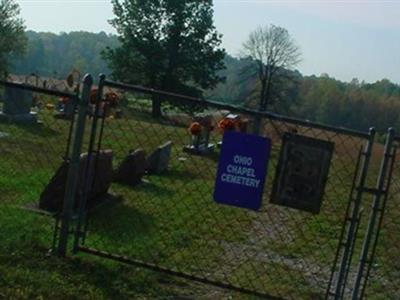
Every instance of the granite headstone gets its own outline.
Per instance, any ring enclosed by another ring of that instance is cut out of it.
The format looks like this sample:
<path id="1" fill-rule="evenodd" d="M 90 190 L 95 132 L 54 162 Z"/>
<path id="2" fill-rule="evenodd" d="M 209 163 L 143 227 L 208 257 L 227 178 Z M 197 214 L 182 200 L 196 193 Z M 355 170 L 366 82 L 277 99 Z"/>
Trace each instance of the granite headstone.
<path id="1" fill-rule="evenodd" d="M 95 206 L 100 198 L 106 195 L 111 184 L 113 176 L 112 164 L 113 156 L 113 152 L 110 150 L 102 150 L 96 155 L 91 156 L 88 176 L 84 178 L 89 155 L 86 153 L 81 155 L 79 169 L 77 193 L 75 199 L 74 208 L 78 208 L 78 203 L 79 195 L 83 195 L 85 188 L 84 182 L 86 181 L 90 186 L 87 205 L 88 208 Z M 63 162 L 56 172 L 55 174 L 40 196 L 39 204 L 39 208 L 53 212 L 58 212 L 62 210 L 65 192 L 69 166 L 69 162 Z"/>
<path id="2" fill-rule="evenodd" d="M 141 180 L 146 171 L 146 165 L 147 165 L 145 152 L 141 149 L 138 149 L 128 154 L 128 155 L 121 163 L 115 173 L 114 177 L 114 181 L 117 182 L 129 185 L 134 186 L 141 182 Z"/>
<path id="3" fill-rule="evenodd" d="M 9 121 L 18 122 L 25 122 L 32 123 L 37 121 L 36 113 L 30 111 L 33 103 L 33 99 L 32 92 L 13 87 L 6 86 L 4 90 L 3 105 L 3 110 L 0 114 L 0 119 Z"/>
<path id="4" fill-rule="evenodd" d="M 151 153 L 147 159 L 147 171 L 152 174 L 158 174 L 163 172 L 167 170 L 168 168 L 169 162 L 171 157 L 172 143 L 170 140 L 157 148 L 153 153 Z"/>

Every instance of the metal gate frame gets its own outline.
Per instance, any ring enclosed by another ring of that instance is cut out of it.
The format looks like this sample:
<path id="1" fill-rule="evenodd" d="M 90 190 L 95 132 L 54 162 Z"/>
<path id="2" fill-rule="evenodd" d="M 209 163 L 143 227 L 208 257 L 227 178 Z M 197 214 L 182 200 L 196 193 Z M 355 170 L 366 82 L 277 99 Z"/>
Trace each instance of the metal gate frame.
<path id="1" fill-rule="evenodd" d="M 388 198 L 393 170 L 396 154 L 396 148 L 394 145 L 395 133 L 393 128 L 389 128 L 386 137 L 383 155 L 381 162 L 376 184 L 375 188 L 369 188 L 365 186 L 365 181 L 368 171 L 368 165 L 370 160 L 372 148 L 372 141 L 369 143 L 361 154 L 364 157 L 362 163 L 362 172 L 359 176 L 359 184 L 355 189 L 357 193 L 355 199 L 350 202 L 347 210 L 347 214 L 342 231 L 335 261 L 332 267 L 332 271 L 330 280 L 325 298 L 341 299 L 345 299 L 345 289 L 349 282 L 348 274 L 351 268 L 353 257 L 355 253 L 355 245 L 359 228 L 360 220 L 363 212 L 362 207 L 364 194 L 369 194 L 373 195 L 372 206 L 368 220 L 368 224 L 363 237 L 356 276 L 352 287 L 350 296 L 352 300 L 363 299 L 374 259 L 384 216 L 386 204 Z M 336 273 L 336 268 L 339 263 L 339 269 Z M 332 289 L 332 283 L 334 283 L 333 292 Z"/>
<path id="2" fill-rule="evenodd" d="M 366 187 L 366 179 L 368 175 L 371 153 L 375 140 L 375 131 L 372 127 L 368 133 L 315 123 L 307 121 L 286 117 L 266 112 L 259 112 L 234 106 L 147 88 L 106 80 L 105 76 L 101 74 L 99 82 L 94 115 L 91 127 L 88 154 L 88 162 L 93 156 L 96 160 L 98 152 L 101 147 L 105 118 L 100 118 L 98 113 L 103 97 L 103 91 L 105 86 L 131 91 L 178 98 L 196 105 L 209 106 L 221 109 L 233 109 L 237 111 L 274 120 L 281 120 L 292 124 L 350 135 L 366 139 L 365 149 L 360 149 L 352 186 L 335 258 L 332 266 L 330 280 L 326 290 L 325 299 L 344 299 L 346 286 L 349 282 L 348 274 L 352 264 L 362 211 L 363 197 L 366 193 L 374 195 L 373 208 L 369 217 L 368 227 L 365 233 L 358 266 L 358 274 L 352 290 L 351 299 L 362 299 L 365 291 L 379 236 L 389 190 L 396 150 L 393 146 L 394 130 L 390 128 L 386 140 L 384 153 L 375 189 Z M 76 189 L 79 167 L 79 158 L 81 154 L 88 105 L 93 81 L 91 75 L 86 75 L 83 84 L 82 95 L 79 102 L 79 111 L 72 151 L 62 218 L 58 248 L 59 255 L 66 256 L 69 237 L 73 233 L 73 253 L 81 252 L 102 257 L 195 281 L 247 294 L 270 299 L 281 299 L 229 284 L 198 277 L 186 273 L 178 272 L 149 263 L 91 248 L 85 246 L 85 241 L 87 230 L 87 218 L 86 203 L 93 179 L 89 174 L 94 174 L 87 163 L 85 180 L 86 186 L 84 194 L 80 196 L 78 218 L 76 227 L 71 231 L 72 212 Z"/>
<path id="3" fill-rule="evenodd" d="M 65 152 L 62 158 L 65 161 L 70 161 L 72 156 L 78 152 L 80 156 L 81 146 L 76 144 L 76 131 L 82 127 L 80 122 L 75 123 L 76 110 L 81 102 L 80 93 L 80 84 L 79 82 L 76 88 L 76 93 L 74 93 L 30 85 L 25 83 L 20 83 L 4 80 L 0 80 L 0 86 L 8 87 L 37 93 L 50 96 L 63 97 L 71 99 L 73 108 L 72 111 L 72 116 L 69 122 L 70 122 Z M 61 213 L 50 214 L 43 211 L 43 214 L 51 216 L 55 218 L 55 223 L 53 233 L 53 241 L 51 250 L 55 250 L 56 246 L 58 247 L 57 252 L 60 256 L 65 256 L 67 251 L 68 230 L 65 229 L 69 228 L 68 224 L 72 215 L 72 211 L 68 212 L 69 201 L 64 201 L 64 207 Z M 73 191 L 72 186 L 68 185 L 66 189 L 66 193 Z M 70 182 L 73 177 L 73 173 L 67 175 Z M 71 154 L 71 144 L 74 143 L 74 147 Z M 59 230 L 60 221 L 62 230 L 60 232 Z M 83 84 L 88 84 L 87 79 Z M 37 212 L 42 213 L 39 209 Z M 87 77 L 91 79 L 91 76 Z"/>
<path id="4" fill-rule="evenodd" d="M 367 139 L 364 148 L 360 150 L 353 180 L 352 187 L 336 253 L 335 259 L 332 265 L 331 274 L 325 297 L 327 299 L 344 299 L 346 287 L 350 284 L 349 275 L 355 253 L 355 245 L 359 231 L 360 220 L 362 216 L 363 196 L 368 194 L 373 196 L 372 206 L 368 221 L 368 225 L 363 236 L 362 245 L 357 266 L 357 275 L 351 288 L 351 300 L 363 299 L 375 256 L 386 208 L 395 161 L 397 148 L 395 144 L 400 138 L 395 136 L 395 131 L 391 127 L 387 133 L 383 155 L 375 187 L 371 188 L 366 186 L 366 178 L 369 172 L 371 153 L 375 140 L 375 132 L 373 128 L 367 133 L 314 123 L 269 113 L 263 113 L 234 106 L 142 87 L 134 85 L 128 85 L 107 80 L 105 76 L 101 74 L 99 82 L 93 119 L 91 126 L 88 153 L 88 160 L 96 158 L 101 145 L 105 119 L 99 117 L 99 111 L 103 96 L 104 86 L 119 88 L 126 90 L 179 98 L 195 105 L 210 106 L 222 109 L 232 109 L 257 116 L 269 118 L 273 120 L 282 120 L 292 124 L 332 131 L 356 136 Z M 54 243 L 57 243 L 57 253 L 61 256 L 66 256 L 71 235 L 73 235 L 73 253 L 82 252 L 108 258 L 172 275 L 244 293 L 262 297 L 266 295 L 239 287 L 198 277 L 188 274 L 173 271 L 156 265 L 93 249 L 84 246 L 87 230 L 87 220 L 86 203 L 93 179 L 89 174 L 93 174 L 88 163 L 85 172 L 85 187 L 84 194 L 79 196 L 79 208 L 76 226 L 71 226 L 73 222 L 73 206 L 75 201 L 80 159 L 82 152 L 88 110 L 93 82 L 92 76 L 88 74 L 83 79 L 82 90 L 78 90 L 76 94 L 0 80 L 1 85 L 58 97 L 68 97 L 72 99 L 77 109 L 77 118 L 73 117 L 71 121 L 64 158 L 70 162 L 66 187 L 65 199 L 62 213 L 58 216 L 54 233 Z M 60 219 L 60 227 L 57 226 Z"/>

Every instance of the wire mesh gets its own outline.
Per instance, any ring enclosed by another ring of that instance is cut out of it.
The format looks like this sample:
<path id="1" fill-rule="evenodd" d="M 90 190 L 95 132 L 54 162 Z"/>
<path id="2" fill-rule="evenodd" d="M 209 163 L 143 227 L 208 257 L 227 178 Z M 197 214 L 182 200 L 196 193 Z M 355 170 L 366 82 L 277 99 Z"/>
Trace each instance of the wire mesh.
<path id="1" fill-rule="evenodd" d="M 257 296 L 291 299 L 322 299 L 327 288 L 346 212 L 351 196 L 353 178 L 359 171 L 357 164 L 360 149 L 364 147 L 369 135 L 365 133 L 320 125 L 270 114 L 263 114 L 261 134 L 272 139 L 272 148 L 262 207 L 258 212 L 217 204 L 212 199 L 223 131 L 217 124 L 230 112 L 249 120 L 247 132 L 251 132 L 251 125 L 257 113 L 247 110 L 167 93 L 162 94 L 170 103 L 163 105 L 163 118 L 152 118 L 152 97 L 157 91 L 108 82 L 104 89 L 105 101 L 100 103 L 96 112 L 93 98 L 89 107 L 84 139 L 85 150 L 90 145 L 93 121 L 99 116 L 93 146 L 94 162 L 83 166 L 91 166 L 81 178 L 77 196 L 81 200 L 106 177 L 99 165 L 99 153 L 109 149 L 112 154 L 112 182 L 108 196 L 99 200 L 99 205 L 93 205 L 93 199 L 89 199 L 87 222 L 83 222 L 76 249 L 189 279 Z M 52 216 L 38 208 L 39 198 L 63 163 L 69 159 L 76 108 L 73 95 L 64 83 L 46 84 L 35 77 L 25 81 L 24 85 L 0 81 L 0 86 L 6 86 L 31 92 L 29 108 L 34 114 L 34 119 L 27 123 L 6 115 L 0 115 L 0 250 L 1 255 L 37 248 L 48 249 L 54 233 Z M 282 137 L 286 132 L 333 142 L 334 151 L 324 195 L 321 212 L 317 215 L 269 203 L 282 144 Z M 374 260 L 371 265 L 369 281 L 363 293 L 366 299 L 396 299 L 400 297 L 400 268 L 396 254 L 400 244 L 399 225 L 399 169 L 397 156 L 391 176 L 384 174 L 391 184 Z M 361 207 L 362 216 L 357 226 L 343 298 L 350 298 L 358 264 L 357 256 L 360 252 L 368 223 L 373 195 L 363 195 Z M 128 185 L 116 179 L 117 170 L 132 152 L 141 148 L 145 153 L 147 170 L 141 180 Z M 205 108 L 201 116 L 211 119 L 209 139 L 204 149 L 213 144 L 213 151 L 201 154 L 188 151 L 196 142 L 187 127 L 195 120 L 192 110 Z M 383 153 L 383 145 L 376 143 L 373 149 L 365 186 L 360 189 L 374 187 Z M 167 170 L 149 169 L 149 156 L 162 145 L 171 150 Z M 207 289 L 198 289 L 196 297 L 223 295 Z M 13 101 L 14 109 L 26 110 L 26 101 L 17 97 Z M 118 98 L 118 105 L 111 105 L 106 98 L 112 94 Z M 0 102 L 0 111 L 6 110 L 4 95 Z"/>
<path id="2" fill-rule="evenodd" d="M 48 90 L 17 82 L 0 82 L 0 177 L 0 254 L 5 255 L 18 252 L 29 253 L 29 249 L 38 248 L 49 249 L 52 241 L 54 223 L 52 219 L 53 214 L 39 208 L 39 200 L 43 192 L 58 168 L 68 157 L 68 148 L 73 122 L 73 114 L 68 118 L 63 118 L 62 102 L 68 102 L 73 104 L 74 95 L 63 90 Z M 63 101 L 56 95 L 64 95 Z"/>
<path id="3" fill-rule="evenodd" d="M 112 182 L 109 200 L 90 213 L 81 250 L 95 249 L 122 256 L 121 260 L 130 260 L 151 268 L 166 272 L 170 271 L 200 281 L 210 281 L 226 287 L 242 289 L 261 295 L 290 299 L 314 299 L 322 298 L 327 287 L 350 194 L 359 150 L 365 144 L 367 135 L 347 132 L 274 116 L 264 117 L 262 134 L 272 139 L 272 148 L 262 208 L 257 212 L 216 204 L 212 198 L 220 149 L 216 147 L 224 135 L 217 125 L 228 112 L 220 106 L 209 104 L 204 114 L 211 116 L 214 129 L 210 132 L 209 143 L 214 145 L 214 152 L 202 155 L 186 153 L 183 149 L 194 141 L 187 129 L 193 119 L 186 111 L 167 105 L 162 118 L 152 118 L 151 113 L 151 93 L 130 91 L 126 88 L 113 90 L 121 99 L 119 106 L 109 110 L 104 122 L 104 132 L 97 137 L 101 139 L 100 149 L 113 151 L 113 166 L 116 170 L 132 150 L 143 149 L 147 157 L 161 145 L 171 141 L 171 155 L 167 169 L 162 172 L 147 172 L 139 184 L 135 186 Z M 321 211 L 317 215 L 269 203 L 275 173 L 282 143 L 282 137 L 285 131 L 333 142 L 335 146 Z M 170 102 L 178 101 L 190 107 L 190 102 L 169 95 Z M 254 120 L 254 115 L 250 112 L 239 110 L 243 118 Z"/>
<path id="4" fill-rule="evenodd" d="M 363 292 L 366 299 L 399 299 L 400 295 L 400 262 L 398 258 L 398 254 L 400 245 L 400 207 L 399 158 L 399 153 L 395 150 L 398 148 L 399 138 L 397 137 L 392 149 L 389 151 L 394 157 L 391 168 L 386 175 L 386 179 L 389 183 L 390 188 L 388 188 L 384 208 L 378 212 L 383 213 L 383 217 L 378 226 L 379 234 L 378 241 L 376 246 L 374 259 L 371 263 L 369 273 L 369 280 Z"/>

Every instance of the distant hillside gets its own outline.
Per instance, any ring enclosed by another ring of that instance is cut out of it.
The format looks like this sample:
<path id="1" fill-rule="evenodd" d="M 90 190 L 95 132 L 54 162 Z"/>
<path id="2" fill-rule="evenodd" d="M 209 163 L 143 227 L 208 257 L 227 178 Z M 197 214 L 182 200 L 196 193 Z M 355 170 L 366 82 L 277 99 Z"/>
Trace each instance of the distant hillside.
<path id="1" fill-rule="evenodd" d="M 28 47 L 26 56 L 22 59 L 14 62 L 11 73 L 18 74 L 29 74 L 34 73 L 43 76 L 50 76 L 62 79 L 74 68 L 78 69 L 82 74 L 88 72 L 94 75 L 102 72 L 109 73 L 106 62 L 102 59 L 100 54 L 103 49 L 107 47 L 114 47 L 118 45 L 118 38 L 114 35 L 108 35 L 103 32 L 98 33 L 80 32 L 63 33 L 59 34 L 29 31 L 26 34 L 28 38 Z"/>
<path id="2" fill-rule="evenodd" d="M 372 83 L 359 82 L 356 78 L 349 82 L 342 82 L 330 77 L 326 74 L 319 76 L 303 76 L 299 71 L 280 70 L 282 77 L 279 81 L 275 80 L 272 98 L 268 109 L 274 112 L 307 119 L 333 125 L 363 130 L 367 130 L 371 125 L 376 126 L 379 131 L 384 132 L 390 126 L 394 126 L 400 131 L 400 86 L 385 79 Z M 100 73 L 110 73 L 106 63 L 101 57 L 101 51 L 107 47 L 116 47 L 119 43 L 116 35 L 108 35 L 104 33 L 75 32 L 58 34 L 48 33 L 37 33 L 30 30 L 27 34 L 29 41 L 27 54 L 25 58 L 15 62 L 12 74 L 26 74 L 36 73 L 40 76 L 64 79 L 73 68 L 79 69 L 82 74 L 89 72 L 95 76 Z M 258 93 L 259 89 L 256 68 L 254 62 L 248 59 L 240 59 L 226 55 L 225 60 L 226 69 L 219 73 L 226 77 L 226 81 L 220 84 L 213 90 L 205 91 L 204 96 L 217 101 L 258 109 Z"/>
<path id="3" fill-rule="evenodd" d="M 393 126 L 400 130 L 400 86 L 386 79 L 371 83 L 360 82 L 355 78 L 350 82 L 343 82 L 330 77 L 326 73 L 319 76 L 304 76 L 298 71 L 281 70 L 283 77 L 278 81 L 274 81 L 273 95 L 268 110 L 282 114 L 332 125 L 346 127 L 366 131 L 371 126 L 375 126 L 379 132 L 386 132 L 387 128 Z M 206 92 L 205 96 L 214 100 L 257 109 L 259 101 L 259 88 L 256 69 L 251 60 L 233 58 L 228 55 L 225 59 L 226 69 L 220 73 L 226 77 L 226 82 L 218 85 L 216 89 Z"/>

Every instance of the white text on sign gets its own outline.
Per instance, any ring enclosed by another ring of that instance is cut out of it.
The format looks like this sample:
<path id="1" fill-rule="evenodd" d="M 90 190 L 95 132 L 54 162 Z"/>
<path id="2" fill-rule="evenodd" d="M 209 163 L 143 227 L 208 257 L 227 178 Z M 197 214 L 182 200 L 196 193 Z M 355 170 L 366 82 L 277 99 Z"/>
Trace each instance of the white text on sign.
<path id="1" fill-rule="evenodd" d="M 259 188 L 258 187 L 260 183 L 260 179 L 255 179 L 255 171 L 252 167 L 253 161 L 251 157 L 235 155 L 233 160 L 233 164 L 229 164 L 226 169 L 226 172 L 221 175 L 221 180 L 224 182 L 241 185 L 255 188 Z"/>

